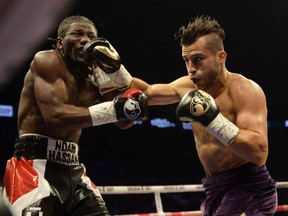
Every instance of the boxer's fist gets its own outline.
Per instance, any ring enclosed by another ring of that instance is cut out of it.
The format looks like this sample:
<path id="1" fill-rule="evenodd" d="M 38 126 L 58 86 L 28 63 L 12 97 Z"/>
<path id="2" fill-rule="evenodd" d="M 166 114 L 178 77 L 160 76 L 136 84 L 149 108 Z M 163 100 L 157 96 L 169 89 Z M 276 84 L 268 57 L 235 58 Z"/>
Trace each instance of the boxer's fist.
<path id="1" fill-rule="evenodd" d="M 137 89 L 129 89 L 115 97 L 113 101 L 108 101 L 93 105 L 88 108 L 90 116 L 91 116 L 92 126 L 96 126 L 105 124 L 114 123 L 121 121 L 126 121 L 142 120 L 146 120 L 148 117 L 148 101 L 146 95 L 141 91 Z"/>
<path id="2" fill-rule="evenodd" d="M 90 41 L 85 45 L 83 49 L 85 58 L 87 63 L 90 64 L 97 64 L 101 69 L 102 70 L 108 74 L 113 73 L 120 69 L 121 64 L 121 60 L 120 57 L 117 52 L 110 43 L 106 39 L 102 38 L 97 38 Z"/>
<path id="3" fill-rule="evenodd" d="M 179 120 L 184 121 L 191 121 L 193 120 L 199 122 L 204 126 L 208 126 L 211 121 L 215 119 L 219 112 L 218 106 L 216 104 L 214 99 L 207 93 L 201 90 L 192 90 L 184 96 L 178 105 L 176 112 L 176 115 Z"/>
<path id="4" fill-rule="evenodd" d="M 111 81 L 110 77 L 95 64 L 92 64 L 92 74 L 88 74 L 88 79 L 90 83 L 98 87 L 99 89 L 100 94 L 103 95 L 107 93 L 116 89 L 117 89 L 116 85 Z"/>
<path id="5" fill-rule="evenodd" d="M 120 120 L 137 120 L 135 119 L 146 120 L 148 117 L 148 100 L 145 94 L 141 91 L 137 89 L 128 89 L 123 93 L 119 94 L 115 99 L 114 102 L 114 106 L 116 111 L 117 119 Z"/>
<path id="6" fill-rule="evenodd" d="M 108 75 L 101 76 L 105 78 L 105 82 L 97 80 L 96 76 L 95 79 L 96 83 L 101 83 L 98 85 L 101 94 L 109 91 L 105 90 L 115 89 L 115 88 L 121 91 L 127 89 L 132 81 L 132 77 L 125 67 L 121 64 L 121 60 L 117 52 L 113 47 L 106 39 L 102 38 L 97 38 L 90 41 L 84 46 L 83 50 L 86 62 L 91 65 L 93 70 L 93 74 L 97 74 L 100 70 L 104 72 Z M 100 90 L 105 89 L 102 91 Z"/>
<path id="7" fill-rule="evenodd" d="M 219 109 L 214 100 L 213 97 L 204 91 L 200 90 L 193 90 L 187 93 L 182 99 L 178 105 L 176 112 L 177 118 L 182 121 L 196 121 L 200 123 L 215 137 L 223 143 L 223 144 L 227 146 L 231 144 L 240 131 L 239 128 L 220 113 Z"/>

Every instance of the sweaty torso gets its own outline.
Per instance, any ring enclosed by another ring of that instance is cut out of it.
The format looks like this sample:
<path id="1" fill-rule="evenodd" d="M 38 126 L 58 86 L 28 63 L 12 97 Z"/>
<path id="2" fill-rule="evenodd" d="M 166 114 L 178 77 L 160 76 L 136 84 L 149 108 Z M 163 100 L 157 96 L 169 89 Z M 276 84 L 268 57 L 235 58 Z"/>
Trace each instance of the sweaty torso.
<path id="1" fill-rule="evenodd" d="M 208 132 L 201 124 L 196 122 L 192 122 L 192 126 L 196 147 L 199 158 L 207 175 L 235 168 L 242 164 L 247 163 L 244 159 L 238 156 L 234 153 L 217 139 Z M 236 114 L 235 109 L 233 105 L 233 100 L 231 97 L 231 83 L 239 79 L 243 79 L 242 75 L 235 74 L 231 74 L 220 94 L 219 94 L 214 98 L 222 114 L 232 122 L 235 124 L 236 118 Z"/>
<path id="2" fill-rule="evenodd" d="M 20 99 L 18 113 L 18 119 L 19 135 L 27 133 L 32 133 L 39 134 L 59 139 L 70 141 L 77 142 L 81 134 L 81 129 L 68 130 L 64 128 L 55 130 L 52 128 L 47 127 L 43 115 L 44 110 L 40 111 L 39 107 L 36 100 L 35 93 L 35 87 L 34 83 L 35 75 L 30 68 L 26 75 Z M 100 96 L 96 87 L 92 86 L 87 79 L 83 78 L 76 77 L 69 71 L 65 62 L 61 55 L 56 51 L 45 51 L 42 55 L 50 59 L 57 59 L 53 63 L 55 67 L 59 69 L 59 79 L 64 81 L 65 88 L 67 96 L 67 100 L 66 103 L 72 105 L 86 107 L 90 106 L 98 100 Z M 50 91 L 50 89 L 46 89 L 38 88 L 38 91 Z"/>

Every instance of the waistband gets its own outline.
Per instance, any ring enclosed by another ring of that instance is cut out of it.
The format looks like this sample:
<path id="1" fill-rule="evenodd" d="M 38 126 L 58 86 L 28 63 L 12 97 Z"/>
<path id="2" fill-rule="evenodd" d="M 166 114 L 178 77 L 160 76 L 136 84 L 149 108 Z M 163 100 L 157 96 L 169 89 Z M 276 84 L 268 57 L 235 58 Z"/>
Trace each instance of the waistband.
<path id="1" fill-rule="evenodd" d="M 245 178 L 252 176 L 259 175 L 263 176 L 263 175 L 267 176 L 269 174 L 265 165 L 261 166 L 258 166 L 252 163 L 248 163 L 242 165 L 237 168 L 230 170 L 217 173 L 211 176 L 206 177 L 202 179 L 203 186 L 215 185 L 219 185 L 223 184 L 228 183 L 233 179 L 240 179 L 245 176 Z"/>
<path id="2" fill-rule="evenodd" d="M 27 159 L 46 159 L 50 161 L 70 166 L 75 165 L 79 165 L 79 148 L 77 143 L 60 140 L 52 138 L 37 134 L 23 134 L 17 138 L 15 143 L 13 156 L 17 158 L 23 157 Z"/>

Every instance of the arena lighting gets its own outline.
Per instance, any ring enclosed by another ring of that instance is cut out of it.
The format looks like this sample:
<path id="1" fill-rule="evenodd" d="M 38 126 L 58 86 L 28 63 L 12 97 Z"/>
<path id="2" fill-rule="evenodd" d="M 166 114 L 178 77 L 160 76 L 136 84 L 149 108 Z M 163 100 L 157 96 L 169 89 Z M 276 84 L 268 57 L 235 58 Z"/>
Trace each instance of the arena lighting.
<path id="1" fill-rule="evenodd" d="M 165 118 L 155 118 L 150 121 L 151 126 L 154 126 L 160 128 L 174 128 L 176 127 L 176 123 L 172 122 Z M 267 127 L 270 128 L 277 128 L 288 127 L 288 120 L 283 120 L 285 121 L 268 121 L 267 123 Z M 182 129 L 185 130 L 192 130 L 192 124 L 188 122 L 182 122 Z M 134 120 L 134 125 L 142 125 L 142 121 L 137 121 L 139 120 L 135 121 Z"/>
<path id="2" fill-rule="evenodd" d="M 13 106 L 11 105 L 4 105 L 0 104 L 0 117 L 12 117 L 14 116 L 13 111 Z"/>
<path id="3" fill-rule="evenodd" d="M 186 122 L 182 123 L 182 126 L 184 130 L 192 130 L 192 124 L 190 123 L 184 123 Z"/>
<path id="4" fill-rule="evenodd" d="M 277 128 L 288 127 L 288 120 L 284 120 L 280 121 L 268 121 L 267 125 L 269 129 L 270 128 Z"/>
<path id="5" fill-rule="evenodd" d="M 158 118 L 154 118 L 156 119 L 152 119 L 151 122 L 150 120 L 151 126 L 155 126 L 159 128 L 164 128 L 175 127 L 176 125 L 175 123 L 171 122 L 167 119 Z"/>
<path id="6" fill-rule="evenodd" d="M 134 125 L 142 125 L 143 122 L 140 120 L 135 120 L 134 123 Z"/>

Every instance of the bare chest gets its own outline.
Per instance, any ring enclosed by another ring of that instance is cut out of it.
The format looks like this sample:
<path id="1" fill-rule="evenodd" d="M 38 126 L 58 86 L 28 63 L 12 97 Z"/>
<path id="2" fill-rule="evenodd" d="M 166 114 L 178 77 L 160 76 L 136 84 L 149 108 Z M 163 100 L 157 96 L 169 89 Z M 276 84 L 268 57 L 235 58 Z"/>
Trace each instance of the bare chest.
<path id="1" fill-rule="evenodd" d="M 235 122 L 236 117 L 236 113 L 235 108 L 233 104 L 233 101 L 229 95 L 225 92 L 221 93 L 219 96 L 215 98 L 216 103 L 218 106 L 220 111 L 224 116 L 230 120 L 230 121 Z"/>
<path id="2" fill-rule="evenodd" d="M 98 88 L 94 86 L 87 80 L 86 79 L 82 80 L 76 80 L 74 76 L 69 76 L 66 81 L 67 90 L 68 96 L 68 103 L 74 105 L 87 107 L 90 106 L 100 99 Z"/>

